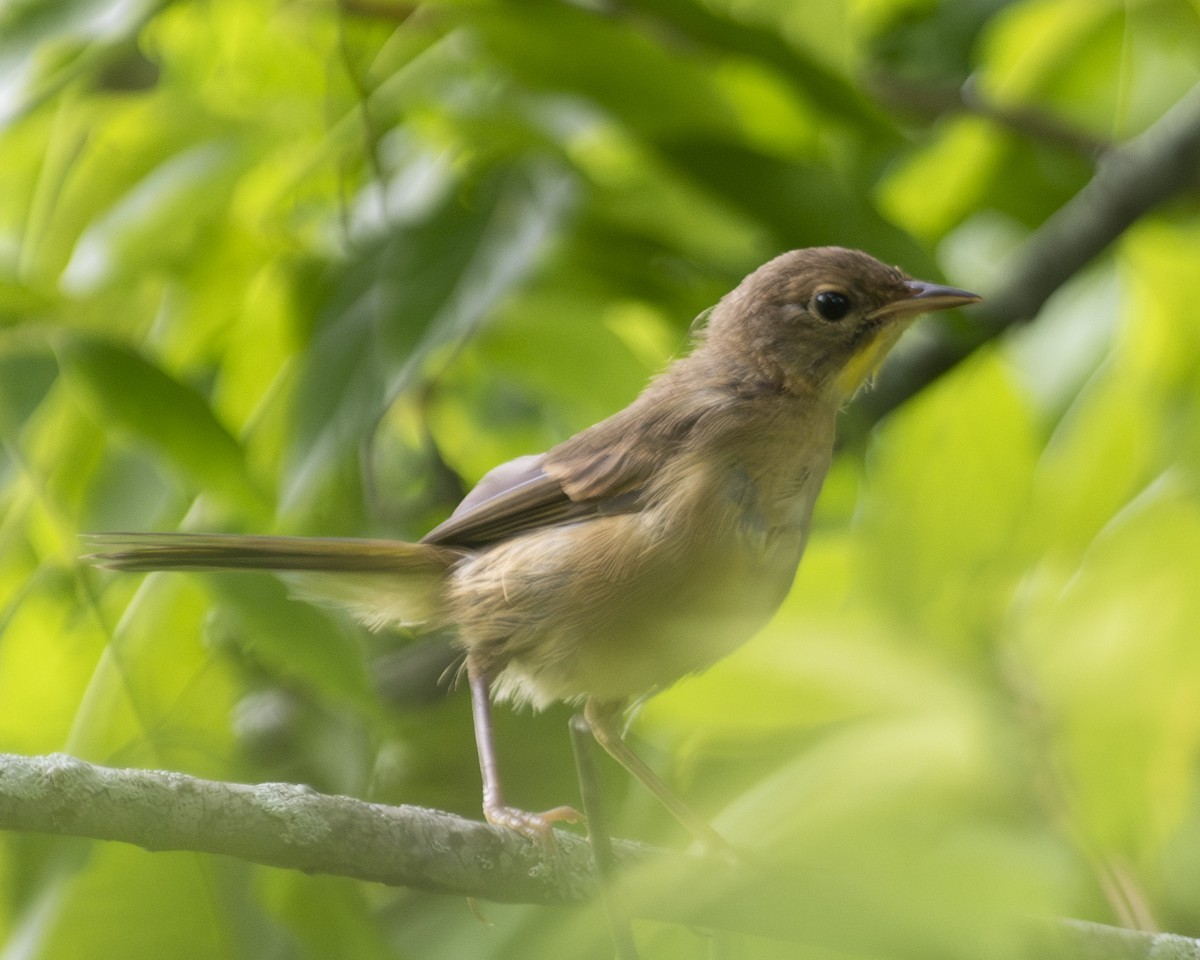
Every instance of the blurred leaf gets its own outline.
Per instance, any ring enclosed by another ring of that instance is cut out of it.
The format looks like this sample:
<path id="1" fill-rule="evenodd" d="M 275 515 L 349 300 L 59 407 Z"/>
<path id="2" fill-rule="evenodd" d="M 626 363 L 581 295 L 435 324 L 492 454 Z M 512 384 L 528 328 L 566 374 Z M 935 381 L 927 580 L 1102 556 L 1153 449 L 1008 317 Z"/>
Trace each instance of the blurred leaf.
<path id="1" fill-rule="evenodd" d="M 741 147 L 690 138 L 668 142 L 664 153 L 685 173 L 773 230 L 777 248 L 837 244 L 847 236 L 871 236 L 871 253 L 887 261 L 904 261 L 914 273 L 922 273 L 924 259 L 909 239 L 888 225 L 860 193 L 847 187 L 838 172 L 819 167 L 778 160 Z"/>
<path id="2" fill-rule="evenodd" d="M 1098 133 L 1128 136 L 1141 131 L 1158 117 L 1195 82 L 1195 65 L 1183 63 L 1200 38 L 1200 15 L 1192 4 L 1175 0 L 1156 0 L 1134 8 L 1109 0 L 1093 3 L 1076 0 L 1045 0 L 1037 3 L 1011 4 L 993 23 L 987 39 L 984 85 L 1004 103 L 1019 104 L 1036 99 L 1041 109 L 1064 113 Z M 1120 61 L 1122 69 L 1112 69 Z"/>
<path id="3" fill-rule="evenodd" d="M 278 871 L 260 871 L 259 884 L 266 905 L 278 918 L 279 923 L 291 930 L 306 947 L 306 955 L 316 960 L 352 957 L 356 960 L 391 960 L 395 957 L 373 919 L 371 906 L 362 886 L 340 878 L 320 877 L 302 877 Z"/>
<path id="4" fill-rule="evenodd" d="M 1032 824 L 980 817 L 982 809 L 1001 807 L 1008 801 L 1003 772 L 1010 757 L 988 740 L 990 724 L 966 702 L 887 716 L 841 727 L 757 785 L 723 813 L 717 824 L 754 840 L 770 877 L 768 895 L 778 910 L 799 909 L 813 943 L 839 950 L 899 957 L 953 955 L 965 936 L 982 956 L 1023 956 L 1023 919 L 1047 909 L 1069 911 L 1072 894 L 1069 865 L 1061 850 Z"/>
<path id="5" fill-rule="evenodd" d="M 371 708 L 374 704 L 363 660 L 364 652 L 356 631 L 344 618 L 340 624 L 331 616 L 308 604 L 290 597 L 283 585 L 268 575 L 235 574 L 217 576 L 218 593 L 225 601 L 213 632 L 249 651 L 281 676 L 298 679 L 330 700 L 354 702 L 359 708 Z"/>
<path id="6" fill-rule="evenodd" d="M 976 118 L 965 117 L 946 124 L 940 135 L 925 149 L 917 153 L 887 180 L 881 192 L 880 201 L 885 211 L 907 228 L 928 241 L 935 241 L 959 223 L 975 208 L 994 182 L 996 172 L 1003 167 L 1002 143 L 988 124 Z"/>
<path id="7" fill-rule="evenodd" d="M 135 0 L 108 11 L 108 15 L 98 16 L 95 4 L 87 0 L 56 0 L 52 3 L 13 3 L 0 10 L 0 86 L 10 93 L 0 110 L 0 129 L 89 67 L 103 69 L 107 65 L 110 48 L 121 49 L 126 35 L 141 25 L 142 20 L 163 4 L 163 0 Z M 36 49 L 42 53 L 42 57 L 30 57 L 27 52 Z"/>
<path id="8" fill-rule="evenodd" d="M 994 639 L 996 626 L 1011 600 L 1023 559 L 1019 534 L 1028 506 L 1037 452 L 1036 436 L 1027 406 L 993 353 L 977 356 L 915 399 L 882 426 L 868 466 L 860 532 L 860 578 L 864 591 L 929 641 L 967 652 Z"/>
<path id="9" fill-rule="evenodd" d="M 167 853 L 153 854 L 122 844 L 96 844 L 86 868 L 73 877 L 63 876 L 44 891 L 36 919 L 40 928 L 27 945 L 36 955 L 77 960 L 118 952 L 128 956 L 169 956 L 187 960 L 207 960 L 220 955 L 233 937 L 224 912 L 213 899 L 210 871 L 187 854 Z"/>
<path id="10" fill-rule="evenodd" d="M 236 439 L 217 421 L 203 395 L 178 381 L 135 351 L 116 343 L 80 336 L 60 337 L 55 349 L 64 374 L 97 423 L 124 431 L 168 460 L 199 487 L 233 499 L 259 501 L 259 495 L 246 471 L 243 452 Z"/>
<path id="11" fill-rule="evenodd" d="M 940 0 L 932 3 L 921 0 L 875 0 L 869 5 L 874 7 L 880 28 L 873 38 L 872 49 L 878 61 L 931 85 L 962 84 L 971 73 L 973 48 L 980 32 L 1010 0 Z"/>
<path id="12" fill-rule="evenodd" d="M 564 4 L 534 4 L 502 7 L 472 18 L 472 24 L 493 54 L 524 83 L 535 88 L 572 91 L 620 117 L 642 135 L 655 137 L 689 131 L 721 139 L 737 137 L 732 113 L 701 60 L 653 40 L 634 26 L 635 21 L 600 16 L 593 12 Z M 562 50 L 571 50 L 571 57 L 560 56 Z"/>
<path id="13" fill-rule="evenodd" d="M 68 737 L 78 706 L 104 648 L 105 640 L 93 623 L 72 608 L 77 595 L 73 581 L 61 572 L 43 572 L 31 577 L 28 569 L 37 561 L 27 555 L 18 567 L 15 545 L 6 541 L 3 578 L 0 582 L 0 596 L 5 597 L 0 628 L 0 693 L 8 707 L 0 713 L 0 740 L 7 749 L 33 754 L 58 750 Z"/>
<path id="14" fill-rule="evenodd" d="M 570 195 L 562 174 L 535 161 L 515 168 L 496 170 L 466 193 L 448 192 L 433 207 L 394 224 L 354 263 L 330 279 L 332 287 L 318 317 L 318 327 L 296 390 L 296 438 L 288 455 L 287 480 L 282 499 L 284 511 L 298 510 L 328 492 L 334 469 L 354 475 L 357 454 L 365 438 L 371 437 L 390 402 L 416 382 L 423 365 L 441 352 L 454 349 L 470 338 L 502 300 L 511 295 L 533 264 Z"/>
<path id="15" fill-rule="evenodd" d="M 1194 572 L 1200 568 L 1200 510 L 1165 478 L 1122 512 L 1096 539 L 1077 572 L 1059 593 L 1043 590 L 1033 595 L 1022 630 L 1027 655 L 1047 696 L 1048 719 L 1061 731 L 1061 747 L 1067 767 L 1066 798 L 1090 839 L 1139 859 L 1155 854 L 1180 821 L 1195 792 L 1189 763 L 1200 747 L 1200 651 L 1195 643 L 1195 625 L 1200 617 L 1200 596 L 1194 588 Z"/>
<path id="16" fill-rule="evenodd" d="M 7 350 L 0 346 L 0 422 L 0 429 L 6 430 L 12 425 L 23 424 L 33 413 L 51 388 L 58 374 L 58 368 L 49 352 L 41 350 L 29 351 L 19 349 Z"/>
<path id="17" fill-rule="evenodd" d="M 82 234 L 61 278 L 64 288 L 77 295 L 118 279 L 117 271 L 134 268 L 140 272 L 162 265 L 164 261 L 182 256 L 198 241 L 193 233 L 208 219 L 202 212 L 214 213 L 214 193 L 233 173 L 233 154 L 228 144 L 209 143 L 200 145 L 168 159 L 140 181 L 108 211 Z"/>
<path id="18" fill-rule="evenodd" d="M 139 581 L 126 577 L 117 578 L 97 609 L 84 608 L 81 634 L 94 645 L 98 631 L 107 645 L 96 659 L 79 699 L 65 747 L 73 754 L 102 763 L 147 767 L 164 766 L 212 776 L 222 766 L 217 757 L 229 749 L 232 740 L 228 720 L 234 694 L 234 678 L 228 661 L 207 654 L 200 642 L 200 628 L 210 600 L 192 578 L 156 575 Z M 111 616 L 109 604 L 115 598 L 121 602 L 119 620 Z"/>
<path id="19" fill-rule="evenodd" d="M 826 114 L 825 123 L 840 120 L 862 126 L 876 137 L 888 136 L 891 132 L 864 100 L 860 92 L 842 76 L 827 68 L 797 45 L 788 43 L 779 33 L 767 26 L 760 26 L 713 6 L 673 3 L 663 0 L 635 0 L 633 7 L 648 12 L 666 24 L 686 35 L 689 39 L 770 67 L 789 82 L 795 92 Z"/>

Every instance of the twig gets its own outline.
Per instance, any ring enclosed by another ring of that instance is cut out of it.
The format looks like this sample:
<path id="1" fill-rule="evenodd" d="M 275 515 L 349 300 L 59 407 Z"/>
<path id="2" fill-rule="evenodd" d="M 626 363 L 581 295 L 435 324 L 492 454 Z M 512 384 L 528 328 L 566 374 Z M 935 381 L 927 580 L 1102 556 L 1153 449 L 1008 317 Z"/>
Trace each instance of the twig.
<path id="1" fill-rule="evenodd" d="M 575 714 L 571 719 L 569 727 L 583 806 L 588 828 L 588 838 L 592 848 L 595 866 L 601 885 L 600 894 L 608 920 L 618 960 L 637 960 L 638 954 L 629 921 L 628 914 L 616 888 L 619 876 L 618 867 L 603 806 L 593 747 L 594 743 L 590 727 L 582 714 Z"/>
<path id="2" fill-rule="evenodd" d="M 1094 160 L 1112 147 L 1111 143 L 1046 111 L 1027 106 L 1008 106 L 992 100 L 982 93 L 972 77 L 959 86 L 919 83 L 894 73 L 878 72 L 866 78 L 866 85 L 873 95 L 889 107 L 917 115 L 928 121 L 949 113 L 967 113 L 984 118 L 1031 140 L 1066 149 Z"/>
<path id="3" fill-rule="evenodd" d="M 857 402 L 842 434 L 848 439 L 861 436 L 874 423 L 981 346 L 1014 325 L 1032 318 L 1053 294 L 1136 221 L 1168 199 L 1200 183 L 1200 87 L 1198 83 L 1147 131 L 1105 154 L 1093 178 L 1031 236 L 1010 258 L 1000 287 L 986 294 L 984 304 L 972 309 L 970 330 L 953 335 L 945 328 L 885 372 L 877 389 Z"/>

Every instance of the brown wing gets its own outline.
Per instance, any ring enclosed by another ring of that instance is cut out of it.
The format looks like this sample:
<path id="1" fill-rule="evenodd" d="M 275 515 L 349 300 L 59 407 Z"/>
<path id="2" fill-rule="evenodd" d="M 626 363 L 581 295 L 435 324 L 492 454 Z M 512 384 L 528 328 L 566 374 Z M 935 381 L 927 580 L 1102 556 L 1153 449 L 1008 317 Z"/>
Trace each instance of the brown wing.
<path id="1" fill-rule="evenodd" d="M 567 492 L 562 481 L 551 474 L 553 467 L 547 465 L 548 454 L 517 458 L 490 471 L 464 499 L 449 518 L 422 538 L 421 543 L 462 547 L 479 546 L 503 540 L 527 530 L 581 520 L 609 510 L 610 505 L 597 498 L 573 499 Z"/>
<path id="2" fill-rule="evenodd" d="M 447 519 L 421 538 L 421 543 L 449 546 L 476 547 L 506 539 L 525 530 L 565 522 L 589 515 L 588 505 L 577 504 L 564 492 L 562 486 L 541 468 L 546 455 L 518 457 L 493 469 L 467 495 Z"/>
<path id="3" fill-rule="evenodd" d="M 584 520 L 590 517 L 639 511 L 645 503 L 644 493 L 658 465 L 701 418 L 702 410 L 654 403 L 653 387 L 628 408 L 582 432 L 544 454 L 517 458 L 490 471 L 458 506 L 450 518 L 429 532 L 420 542 L 447 546 L 472 547 L 498 541 L 532 529 Z"/>

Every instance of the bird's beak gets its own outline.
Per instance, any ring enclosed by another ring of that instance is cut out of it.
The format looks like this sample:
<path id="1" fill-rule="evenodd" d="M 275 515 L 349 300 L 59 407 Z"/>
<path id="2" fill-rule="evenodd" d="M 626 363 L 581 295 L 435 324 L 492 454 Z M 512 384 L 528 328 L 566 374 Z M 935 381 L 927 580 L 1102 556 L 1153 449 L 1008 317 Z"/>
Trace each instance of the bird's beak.
<path id="1" fill-rule="evenodd" d="M 908 280 L 905 284 L 909 294 L 882 306 L 871 314 L 872 319 L 912 318 L 919 314 L 964 306 L 981 301 L 981 297 L 965 290 L 916 280 Z"/>
<path id="2" fill-rule="evenodd" d="M 913 280 L 905 282 L 906 294 L 867 315 L 872 322 L 873 334 L 863 341 L 857 352 L 849 360 L 837 378 L 837 386 L 844 397 L 852 396 L 864 383 L 870 380 L 888 352 L 897 341 L 909 322 L 922 313 L 962 306 L 980 301 L 982 297 L 961 289 Z"/>

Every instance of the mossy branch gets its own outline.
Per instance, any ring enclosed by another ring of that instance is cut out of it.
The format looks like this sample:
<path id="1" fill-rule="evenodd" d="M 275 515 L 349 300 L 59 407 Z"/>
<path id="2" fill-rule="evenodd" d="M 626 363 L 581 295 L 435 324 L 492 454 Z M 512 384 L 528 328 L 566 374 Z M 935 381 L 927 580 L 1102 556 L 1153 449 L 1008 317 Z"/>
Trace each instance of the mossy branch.
<path id="1" fill-rule="evenodd" d="M 0 829 L 127 842 L 152 851 L 177 850 L 223 855 L 272 866 L 496 901 L 556 905 L 592 903 L 597 893 L 597 881 L 588 844 L 578 836 L 560 832 L 553 847 L 532 842 L 511 832 L 436 810 L 370 803 L 346 797 L 323 795 L 302 786 L 274 783 L 251 785 L 207 780 L 162 771 L 106 768 L 60 754 L 32 757 L 0 753 Z M 820 876 L 780 891 L 776 875 L 749 862 L 736 868 L 721 860 L 679 854 L 616 840 L 611 849 L 622 878 L 622 892 L 634 915 L 713 929 L 728 929 L 791 941 L 874 952 L 887 949 L 885 942 L 873 942 L 863 926 L 861 943 L 834 943 L 814 920 L 813 910 L 824 911 Z M 1078 921 L 1063 921 L 1050 927 L 1030 925 L 1031 953 L 1092 960 L 1115 957 L 1134 959 L 1168 954 L 1179 960 L 1200 960 L 1200 941 L 1166 934 L 1148 934 Z"/>

